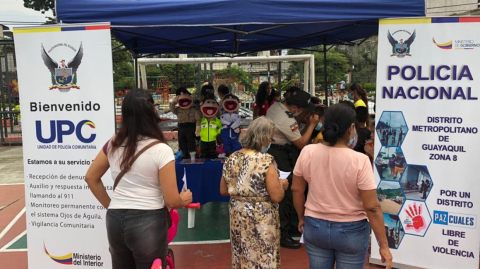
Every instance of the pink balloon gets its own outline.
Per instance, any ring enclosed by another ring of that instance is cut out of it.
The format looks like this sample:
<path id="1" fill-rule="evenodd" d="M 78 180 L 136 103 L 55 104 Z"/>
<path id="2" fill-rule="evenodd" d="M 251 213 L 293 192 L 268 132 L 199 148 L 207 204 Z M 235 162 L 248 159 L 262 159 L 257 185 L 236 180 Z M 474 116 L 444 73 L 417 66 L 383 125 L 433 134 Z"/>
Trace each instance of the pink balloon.
<path id="1" fill-rule="evenodd" d="M 153 263 L 151 269 L 162 269 L 162 264 L 161 259 L 156 259 Z"/>
<path id="2" fill-rule="evenodd" d="M 179 214 L 177 210 L 170 210 L 170 213 L 172 221 L 172 226 L 169 228 L 168 232 L 168 236 L 167 238 L 169 244 L 175 237 L 177 232 L 179 220 Z"/>

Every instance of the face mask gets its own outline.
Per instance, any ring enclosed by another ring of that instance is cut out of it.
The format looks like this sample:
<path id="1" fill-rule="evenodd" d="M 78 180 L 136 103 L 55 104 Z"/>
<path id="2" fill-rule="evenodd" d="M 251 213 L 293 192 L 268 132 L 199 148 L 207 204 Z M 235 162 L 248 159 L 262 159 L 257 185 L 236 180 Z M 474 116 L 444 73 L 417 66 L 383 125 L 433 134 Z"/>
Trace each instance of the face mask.
<path id="1" fill-rule="evenodd" d="M 357 143 L 358 139 L 357 134 L 355 129 L 354 138 L 350 139 L 348 145 L 348 147 L 352 148 L 356 148 L 355 147 Z"/>
<path id="2" fill-rule="evenodd" d="M 268 149 L 269 150 L 271 143 L 269 143 L 267 147 L 262 147 L 261 152 L 263 153 L 267 153 Z"/>
<path id="3" fill-rule="evenodd" d="M 297 109 L 297 112 L 293 113 L 292 114 L 296 117 L 302 113 L 302 111 L 298 111 Z"/>
<path id="4" fill-rule="evenodd" d="M 350 93 L 348 93 L 347 96 L 349 100 L 354 100 L 354 96 Z"/>
<path id="5" fill-rule="evenodd" d="M 316 131 L 320 131 L 321 127 L 322 129 L 323 124 L 320 122 L 319 122 L 315 129 Z"/>

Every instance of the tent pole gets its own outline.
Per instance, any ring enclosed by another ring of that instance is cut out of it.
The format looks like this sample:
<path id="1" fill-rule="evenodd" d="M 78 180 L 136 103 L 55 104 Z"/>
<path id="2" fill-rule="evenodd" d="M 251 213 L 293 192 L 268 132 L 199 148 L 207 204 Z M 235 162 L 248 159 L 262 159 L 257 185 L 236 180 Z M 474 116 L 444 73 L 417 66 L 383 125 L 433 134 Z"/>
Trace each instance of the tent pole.
<path id="1" fill-rule="evenodd" d="M 147 84 L 146 67 L 144 64 L 143 64 L 139 65 L 140 82 L 141 88 L 148 89 L 149 89 L 149 85 Z"/>
<path id="2" fill-rule="evenodd" d="M 303 69 L 303 90 L 307 92 L 309 92 L 308 87 L 309 89 L 309 76 L 310 74 L 309 65 L 308 61 L 304 61 L 303 64 L 304 68 Z"/>
<path id="3" fill-rule="evenodd" d="M 281 92 L 282 86 L 282 77 L 281 62 L 278 62 L 278 86 L 277 90 Z"/>
<path id="4" fill-rule="evenodd" d="M 270 74 L 270 62 L 267 62 L 267 78 L 269 83 L 271 83 Z"/>
<path id="5" fill-rule="evenodd" d="M 299 88 L 303 88 L 302 86 L 303 84 L 302 79 L 303 81 L 304 69 L 303 71 L 304 66 L 303 61 L 300 65 L 300 73 L 298 78 L 299 82 L 298 88 L 299 86 Z"/>
<path id="6" fill-rule="evenodd" d="M 203 71 L 204 75 L 204 79 L 203 82 L 207 82 L 208 81 L 207 72 L 207 65 L 208 64 L 204 63 L 204 69 L 203 67 L 204 73 Z"/>
<path id="7" fill-rule="evenodd" d="M 213 85 L 214 80 L 213 73 L 214 75 L 213 70 L 213 63 L 210 63 L 210 81 L 212 84 Z"/>
<path id="8" fill-rule="evenodd" d="M 309 61 L 311 54 L 303 54 L 299 55 L 273 56 L 263 56 L 241 57 L 209 57 L 187 58 L 180 59 L 176 58 L 138 58 L 139 63 L 152 64 L 173 64 L 177 63 L 184 64 L 201 64 L 206 62 L 221 63 L 241 63 L 260 62 L 258 61 L 267 62 L 290 61 Z"/>
<path id="9" fill-rule="evenodd" d="M 324 60 L 324 83 L 325 95 L 327 106 L 331 105 L 330 104 L 329 99 L 329 95 L 327 81 L 327 56 L 326 43 L 326 39 L 325 42 L 323 46 Z"/>
<path id="10" fill-rule="evenodd" d="M 134 73 L 135 84 L 135 88 L 139 88 L 139 83 L 138 66 L 138 59 L 136 53 L 134 56 L 134 69 L 135 75 Z"/>
<path id="11" fill-rule="evenodd" d="M 197 68 L 198 78 L 197 94 L 197 97 L 199 97 L 202 86 L 201 77 L 201 64 L 198 64 Z"/>
<path id="12" fill-rule="evenodd" d="M 310 94 L 313 96 L 315 96 L 315 63 L 315 59 L 314 55 L 311 55 L 309 62 L 310 66 Z"/>

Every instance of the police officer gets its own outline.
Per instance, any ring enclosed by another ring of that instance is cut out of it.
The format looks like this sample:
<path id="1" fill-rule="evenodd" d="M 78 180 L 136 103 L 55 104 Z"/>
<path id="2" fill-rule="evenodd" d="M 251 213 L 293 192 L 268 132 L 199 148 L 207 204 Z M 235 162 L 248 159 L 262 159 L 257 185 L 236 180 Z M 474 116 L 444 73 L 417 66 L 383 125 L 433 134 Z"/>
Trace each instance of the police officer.
<path id="1" fill-rule="evenodd" d="M 274 122 L 275 126 L 273 141 L 268 152 L 274 157 L 280 171 L 291 173 L 288 177 L 289 187 L 285 193 L 284 199 L 279 205 L 280 224 L 281 234 L 281 246 L 288 248 L 300 248 L 300 243 L 294 240 L 289 236 L 290 222 L 290 212 L 294 209 L 291 188 L 293 170 L 301 149 L 308 144 L 314 129 L 319 124 L 319 119 L 318 115 L 311 116 L 305 131 L 302 135 L 295 117 L 301 114 L 305 111 L 311 112 L 315 109 L 315 105 L 309 102 L 311 95 L 295 87 L 292 87 L 286 92 L 290 92 L 283 101 L 273 104 L 268 110 L 266 116 Z"/>

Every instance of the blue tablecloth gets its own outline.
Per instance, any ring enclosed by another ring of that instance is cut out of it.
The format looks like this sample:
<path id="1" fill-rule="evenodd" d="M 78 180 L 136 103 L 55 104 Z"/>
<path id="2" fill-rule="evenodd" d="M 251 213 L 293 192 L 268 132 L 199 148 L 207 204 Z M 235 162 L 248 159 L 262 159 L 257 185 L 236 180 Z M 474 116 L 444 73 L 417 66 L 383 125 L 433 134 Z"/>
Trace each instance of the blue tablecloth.
<path id="1" fill-rule="evenodd" d="M 178 161 L 175 162 L 176 170 L 177 184 L 180 192 L 183 186 L 183 182 L 182 179 L 184 175 L 184 167 L 186 170 L 187 186 L 191 191 L 193 195 L 193 203 L 200 202 L 198 203 L 204 204 L 210 202 L 228 202 L 230 197 L 224 197 L 220 195 L 220 181 L 222 174 L 223 164 L 219 161 L 206 160 L 204 164 L 183 165 Z"/>

